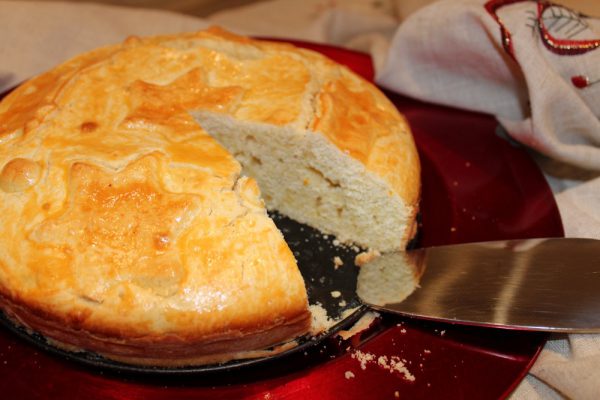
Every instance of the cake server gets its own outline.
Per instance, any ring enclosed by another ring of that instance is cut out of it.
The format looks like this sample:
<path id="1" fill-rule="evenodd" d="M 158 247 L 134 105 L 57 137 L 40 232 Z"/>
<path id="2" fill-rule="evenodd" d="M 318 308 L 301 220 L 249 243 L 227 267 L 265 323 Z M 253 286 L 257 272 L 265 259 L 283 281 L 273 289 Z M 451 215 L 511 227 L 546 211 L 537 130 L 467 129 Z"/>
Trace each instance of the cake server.
<path id="1" fill-rule="evenodd" d="M 418 318 L 470 325 L 524 330 L 581 333 L 600 332 L 600 240 L 569 238 L 550 238 L 498 241 L 440 246 L 386 254 L 375 258 L 361 267 L 357 283 L 357 294 L 364 303 L 374 309 Z"/>

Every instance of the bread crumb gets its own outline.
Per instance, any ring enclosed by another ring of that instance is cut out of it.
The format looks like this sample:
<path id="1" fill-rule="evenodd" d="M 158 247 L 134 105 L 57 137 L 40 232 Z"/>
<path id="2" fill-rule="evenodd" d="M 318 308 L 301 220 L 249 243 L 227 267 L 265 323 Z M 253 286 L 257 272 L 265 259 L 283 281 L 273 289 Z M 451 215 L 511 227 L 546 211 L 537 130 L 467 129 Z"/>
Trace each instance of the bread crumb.
<path id="1" fill-rule="evenodd" d="M 368 363 L 373 361 L 376 357 L 371 353 L 365 353 L 357 349 L 354 353 L 350 356 L 360 362 L 360 367 L 362 370 L 366 370 L 366 367 Z"/>
<path id="2" fill-rule="evenodd" d="M 330 293 L 333 298 L 339 298 L 341 296 L 341 292 L 336 290 L 337 291 L 333 291 Z"/>
<path id="3" fill-rule="evenodd" d="M 327 312 L 320 303 L 319 303 L 309 305 L 309 309 L 312 315 L 312 321 L 310 331 L 311 335 L 315 336 L 330 329 L 338 321 L 332 319 L 328 316 Z"/>
<path id="4" fill-rule="evenodd" d="M 429 354 L 432 352 L 428 349 L 426 349 L 425 348 L 424 353 Z"/>
<path id="5" fill-rule="evenodd" d="M 346 371 L 345 374 L 345 378 L 347 379 L 351 379 L 355 377 L 354 373 L 353 373 L 350 371 Z"/>
<path id="6" fill-rule="evenodd" d="M 348 303 L 344 300 L 342 300 L 338 303 L 339 307 L 345 307 L 347 304 Z"/>
<path id="7" fill-rule="evenodd" d="M 355 264 L 360 267 L 371 261 L 377 257 L 378 257 L 382 254 L 379 251 L 375 250 L 367 250 L 369 251 L 359 253 L 355 258 Z"/>
<path id="8" fill-rule="evenodd" d="M 335 256 L 333 260 L 334 265 L 334 269 L 336 270 L 340 267 L 343 266 L 343 262 L 341 258 L 339 256 Z"/>
<path id="9" fill-rule="evenodd" d="M 362 316 L 350 329 L 346 330 L 339 330 L 338 334 L 343 340 L 347 340 L 353 336 L 369 328 L 373 322 L 380 315 L 375 312 L 369 311 Z"/>
<path id="10" fill-rule="evenodd" d="M 402 328 L 400 332 L 404 334 L 405 332 L 406 334 L 406 329 L 403 328 L 403 330 Z"/>
<path id="11" fill-rule="evenodd" d="M 397 398 L 401 397 L 400 396 L 399 392 L 397 391 L 394 392 L 394 397 Z"/>
<path id="12" fill-rule="evenodd" d="M 440 332 L 440 336 L 444 336 L 446 332 L 447 331 L 443 330 Z"/>
<path id="13" fill-rule="evenodd" d="M 403 362 L 396 356 L 392 356 L 392 358 L 390 361 L 390 372 L 396 371 L 402 374 L 403 374 L 404 378 L 409 381 L 415 381 L 416 379 L 405 366 Z"/>
<path id="14" fill-rule="evenodd" d="M 392 373 L 396 372 L 401 374 L 405 380 L 411 381 L 411 382 L 416 380 L 415 376 L 405 367 L 405 360 L 401 360 L 399 356 L 389 356 L 383 355 L 378 357 L 372 353 L 368 353 L 357 350 L 350 356 L 359 361 L 361 369 L 365 370 L 368 364 L 375 363 L 380 367 Z"/>

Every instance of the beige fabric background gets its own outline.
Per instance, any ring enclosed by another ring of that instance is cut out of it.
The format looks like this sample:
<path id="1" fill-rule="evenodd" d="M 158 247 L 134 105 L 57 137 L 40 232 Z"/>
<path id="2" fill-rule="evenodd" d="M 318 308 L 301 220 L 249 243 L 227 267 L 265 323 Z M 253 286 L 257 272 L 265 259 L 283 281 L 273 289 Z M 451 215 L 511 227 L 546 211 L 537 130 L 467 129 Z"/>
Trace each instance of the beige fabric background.
<path id="1" fill-rule="evenodd" d="M 75 3 L 100 3 L 132 7 L 160 9 L 178 12 L 202 17 L 206 17 L 216 12 L 256 3 L 267 0 L 98 0 L 94 1 L 86 0 L 68 0 Z M 555 3 L 563 4 L 590 15 L 600 15 L 595 13 L 600 12 L 600 2 L 593 0 L 556 0 Z M 435 0 L 401 0 L 397 2 L 399 11 L 396 16 L 400 18 L 405 17 L 413 11 Z M 336 3 L 343 3 L 345 0 L 341 0 Z M 297 0 L 300 4 L 302 0 Z M 53 0 L 43 0 L 46 1 L 55 1 Z"/>
<path id="2" fill-rule="evenodd" d="M 200 17 L 205 17 L 216 12 L 258 2 L 262 0 L 100 0 L 96 1 L 84 0 L 66 0 L 75 3 L 94 3 L 150 9 L 148 8 L 172 11 Z M 44 0 L 42 1 L 50 2 L 54 0 Z"/>

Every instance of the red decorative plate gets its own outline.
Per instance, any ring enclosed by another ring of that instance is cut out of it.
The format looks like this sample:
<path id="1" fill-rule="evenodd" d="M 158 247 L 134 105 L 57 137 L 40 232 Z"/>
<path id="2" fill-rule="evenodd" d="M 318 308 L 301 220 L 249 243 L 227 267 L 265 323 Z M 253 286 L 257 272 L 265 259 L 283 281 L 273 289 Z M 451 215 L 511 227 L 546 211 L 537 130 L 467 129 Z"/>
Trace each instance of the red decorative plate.
<path id="1" fill-rule="evenodd" d="M 527 372 L 545 342 L 545 334 L 456 326 L 385 316 L 368 331 L 347 341 L 333 340 L 272 362 L 228 372 L 218 371 L 209 374 L 161 375 L 134 374 L 94 369 L 42 351 L 5 329 L 0 327 L 0 392 L 4 398 L 33 399 L 81 398 L 86 400 L 103 399 L 303 399 L 456 398 L 479 399 L 501 398 L 510 393 Z M 489 116 L 422 103 L 389 93 L 391 99 L 410 121 L 423 164 L 422 217 L 419 245 L 429 245 L 500 239 L 563 236 L 559 214 L 552 194 L 538 168 L 525 151 L 498 136 L 496 121 Z M 373 70 L 370 58 L 362 53 L 317 44 L 295 43 L 320 52 L 349 67 L 371 81 Z"/>

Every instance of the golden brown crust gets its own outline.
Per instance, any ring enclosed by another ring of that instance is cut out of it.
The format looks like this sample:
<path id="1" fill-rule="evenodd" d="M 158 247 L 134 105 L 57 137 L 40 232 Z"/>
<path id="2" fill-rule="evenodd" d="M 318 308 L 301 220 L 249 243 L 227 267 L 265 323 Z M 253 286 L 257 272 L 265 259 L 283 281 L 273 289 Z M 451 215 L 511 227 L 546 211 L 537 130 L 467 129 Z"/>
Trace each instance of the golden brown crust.
<path id="1" fill-rule="evenodd" d="M 7 163 L 2 169 L 0 173 L 0 189 L 8 193 L 15 192 L 21 192 L 34 185 L 39 180 L 41 167 L 35 162 L 31 160 L 23 158 L 15 158 Z"/>
<path id="2" fill-rule="evenodd" d="M 196 124 L 189 110 L 206 110 L 246 121 L 290 127 L 305 135 L 306 128 L 323 134 L 380 179 L 416 211 L 419 171 L 416 151 L 405 121 L 378 90 L 322 56 L 287 45 L 250 40 L 215 28 L 203 32 L 130 40 L 83 54 L 25 83 L 0 102 L 0 290 L 3 308 L 15 318 L 67 346 L 86 348 L 130 362 L 174 365 L 195 360 L 220 360 L 272 345 L 307 331 L 309 318 L 305 288 L 291 252 L 265 212 L 254 180 L 240 177 L 240 167 L 233 157 Z"/>
<path id="3" fill-rule="evenodd" d="M 201 340 L 180 336 L 176 333 L 165 335 L 150 335 L 134 337 L 124 334 L 105 335 L 97 331 L 92 332 L 80 329 L 72 319 L 57 322 L 54 315 L 13 303 L 8 298 L 2 297 L 3 309 L 9 319 L 17 325 L 21 325 L 32 331 L 44 333 L 51 344 L 70 352 L 92 351 L 113 360 L 138 365 L 175 367 L 213 363 L 220 363 L 235 359 L 252 358 L 270 356 L 294 347 L 298 343 L 289 340 L 305 333 L 310 322 L 310 315 L 302 314 L 273 329 L 249 335 L 239 331 L 229 332 L 227 336 L 222 336 L 209 340 Z"/>
<path id="4" fill-rule="evenodd" d="M 407 204 L 416 207 L 420 193 L 420 165 L 416 149 L 408 124 L 384 95 L 357 77 L 345 73 L 339 79 L 328 81 L 317 95 L 317 117 L 313 121 L 310 128 L 315 131 L 322 132 L 343 151 L 364 164 L 366 168 L 389 184 L 393 191 L 399 195 Z"/>

